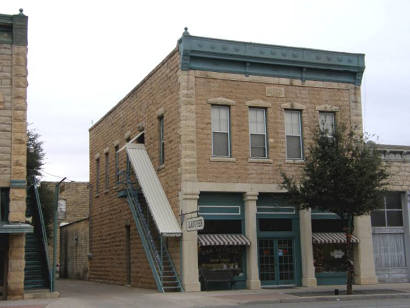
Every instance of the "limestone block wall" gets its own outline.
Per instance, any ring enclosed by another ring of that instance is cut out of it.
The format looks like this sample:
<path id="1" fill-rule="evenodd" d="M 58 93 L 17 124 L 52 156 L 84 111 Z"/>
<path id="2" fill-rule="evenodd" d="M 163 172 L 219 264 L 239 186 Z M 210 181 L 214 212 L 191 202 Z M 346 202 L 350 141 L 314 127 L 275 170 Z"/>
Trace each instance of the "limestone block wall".
<path id="1" fill-rule="evenodd" d="M 319 111 L 335 111 L 336 117 L 336 122 L 354 126 L 361 130 L 361 118 L 360 91 L 358 87 L 350 84 L 340 83 L 307 81 L 303 83 L 299 80 L 295 80 L 280 78 L 249 76 L 222 73 L 195 71 L 196 112 L 197 176 L 199 182 L 216 182 L 269 184 L 282 182 L 280 171 L 290 174 L 297 175 L 303 166 L 303 161 L 286 161 L 286 147 L 284 113 L 284 109 L 296 109 L 302 111 L 302 130 L 305 155 L 312 139 L 312 135 L 319 122 Z M 212 159 L 211 112 L 211 104 L 230 105 L 231 127 L 231 145 L 232 159 L 226 160 Z M 250 160 L 248 117 L 248 108 L 253 106 L 267 108 L 268 160 Z"/>
<path id="2" fill-rule="evenodd" d="M 58 225 L 63 224 L 75 222 L 89 217 L 89 182 L 69 182 L 69 183 L 65 183 L 60 186 L 61 187 L 59 195 L 59 200 L 66 200 L 66 215 L 64 219 L 58 219 Z M 57 263 L 60 264 L 61 263 L 60 256 L 60 229 L 57 229 Z M 55 192 L 55 186 L 58 182 L 47 182 L 45 181 L 40 184 L 46 187 L 53 193 Z M 49 256 L 53 256 L 53 246 L 52 233 L 50 236 L 48 243 L 48 248 Z M 49 230 L 53 230 L 53 225 L 52 223 L 48 226 Z"/>
<path id="3" fill-rule="evenodd" d="M 18 223 L 25 221 L 26 199 L 26 138 L 27 84 L 27 17 L 21 12 L 17 15 L 1 15 L 2 25 L 0 32 L 0 187 L 10 187 L 9 218 L 9 222 Z M 24 234 L 10 234 L 9 238 L 7 283 L 6 290 L 8 299 L 18 299 L 23 297 L 24 291 L 24 269 L 25 265 L 24 256 L 25 238 Z"/>
<path id="4" fill-rule="evenodd" d="M 119 284 L 127 284 L 127 268 L 125 251 L 126 231 L 129 225 L 131 242 L 131 285 L 139 287 L 154 288 L 155 284 L 129 208 L 125 199 L 117 197 L 118 186 L 116 181 L 115 170 L 115 146 L 122 147 L 126 144 L 126 138 L 130 139 L 137 135 L 140 131 L 144 130 L 145 146 L 166 194 L 176 216 L 179 217 L 178 193 L 180 189 L 180 154 L 182 146 L 180 140 L 180 136 L 178 100 L 179 89 L 178 82 L 179 58 L 178 52 L 174 50 L 142 81 L 124 98 L 98 122 L 90 130 L 90 183 L 91 191 L 90 218 L 90 250 L 91 254 L 89 280 L 104 281 Z M 164 165 L 160 166 L 159 161 L 159 124 L 158 117 L 164 116 L 165 160 Z M 169 239 L 168 245 L 173 257 L 174 264 L 179 268 L 179 248 L 178 239 Z M 126 158 L 125 152 L 121 151 L 119 164 L 121 170 L 125 170 Z M 99 193 L 96 188 L 97 182 L 96 163 L 99 158 Z M 106 175 L 105 166 L 105 160 L 108 156 L 108 186 L 105 182 Z"/>

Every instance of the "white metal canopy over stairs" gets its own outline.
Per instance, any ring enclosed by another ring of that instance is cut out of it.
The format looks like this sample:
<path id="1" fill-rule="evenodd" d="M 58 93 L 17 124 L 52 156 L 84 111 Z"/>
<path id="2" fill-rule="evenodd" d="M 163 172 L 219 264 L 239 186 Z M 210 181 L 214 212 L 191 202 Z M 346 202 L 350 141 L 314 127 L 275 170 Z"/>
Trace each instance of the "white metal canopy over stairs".
<path id="1" fill-rule="evenodd" d="M 158 230 L 161 235 L 170 237 L 181 236 L 182 234 L 180 226 L 174 214 L 154 168 L 149 157 L 144 145 L 142 144 L 127 144 L 126 149 L 131 165 L 137 178 L 151 214 Z"/>

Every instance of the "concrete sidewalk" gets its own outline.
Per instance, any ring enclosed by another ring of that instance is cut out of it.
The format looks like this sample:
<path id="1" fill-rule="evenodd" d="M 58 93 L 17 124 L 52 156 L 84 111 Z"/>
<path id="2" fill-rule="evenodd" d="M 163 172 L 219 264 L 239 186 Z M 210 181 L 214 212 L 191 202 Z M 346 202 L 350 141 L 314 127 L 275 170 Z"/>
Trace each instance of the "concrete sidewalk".
<path id="1" fill-rule="evenodd" d="M 365 286 L 354 286 L 354 295 L 350 296 L 343 295 L 335 296 L 334 289 L 345 290 L 345 286 L 322 286 L 315 288 L 299 287 L 291 288 L 248 290 L 216 291 L 184 293 L 170 293 L 162 294 L 157 291 L 92 282 L 75 280 L 57 280 L 56 288 L 60 293 L 60 298 L 54 299 L 36 299 L 20 301 L 8 301 L 0 302 L 0 307 L 49 308 L 72 307 L 80 308 L 85 307 L 165 307 L 169 308 L 178 307 L 213 307 L 222 306 L 227 307 L 232 306 L 249 305 L 253 303 L 266 303 L 270 304 L 281 303 L 293 303 L 327 301 L 347 301 L 363 299 L 409 298 L 410 307 L 410 283 L 384 284 Z"/>

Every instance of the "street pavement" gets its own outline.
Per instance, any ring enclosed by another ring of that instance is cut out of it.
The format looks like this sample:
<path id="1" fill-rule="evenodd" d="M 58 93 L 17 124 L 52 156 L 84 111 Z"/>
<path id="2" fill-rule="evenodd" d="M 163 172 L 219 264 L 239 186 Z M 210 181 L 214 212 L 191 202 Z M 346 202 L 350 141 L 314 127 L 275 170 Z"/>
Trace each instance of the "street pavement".
<path id="1" fill-rule="evenodd" d="M 345 290 L 344 286 L 323 286 L 314 288 L 298 287 L 300 288 L 248 290 L 172 293 L 162 294 L 154 290 L 150 290 L 93 282 L 74 280 L 57 280 L 56 289 L 61 293 L 59 298 L 21 300 L 17 301 L 0 301 L 0 307 L 27 308 L 58 308 L 67 307 L 80 308 L 141 307 L 148 308 L 152 307 L 181 308 L 197 307 L 204 308 L 240 307 L 271 308 L 282 307 L 286 308 L 301 307 L 305 308 L 322 307 L 336 308 L 343 307 L 372 307 L 385 308 L 390 307 L 399 308 L 410 307 L 410 283 L 382 284 L 367 286 L 354 286 L 357 295 L 350 296 L 342 295 L 334 296 L 334 288 Z"/>

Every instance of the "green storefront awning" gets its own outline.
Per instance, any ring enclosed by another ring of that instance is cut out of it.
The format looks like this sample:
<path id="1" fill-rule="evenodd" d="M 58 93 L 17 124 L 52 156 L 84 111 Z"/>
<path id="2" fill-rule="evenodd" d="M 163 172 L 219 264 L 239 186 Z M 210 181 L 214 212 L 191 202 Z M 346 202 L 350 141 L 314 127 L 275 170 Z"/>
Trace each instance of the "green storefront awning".
<path id="1" fill-rule="evenodd" d="M 0 234 L 8 234 L 27 233 L 32 233 L 33 231 L 33 226 L 29 224 L 25 223 L 13 223 L 3 222 L 1 223 L 0 224 Z"/>

